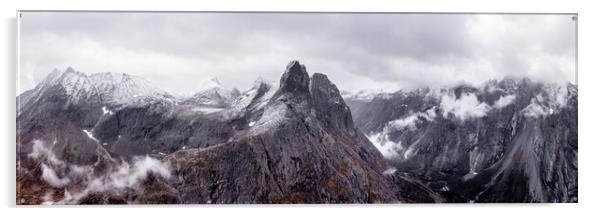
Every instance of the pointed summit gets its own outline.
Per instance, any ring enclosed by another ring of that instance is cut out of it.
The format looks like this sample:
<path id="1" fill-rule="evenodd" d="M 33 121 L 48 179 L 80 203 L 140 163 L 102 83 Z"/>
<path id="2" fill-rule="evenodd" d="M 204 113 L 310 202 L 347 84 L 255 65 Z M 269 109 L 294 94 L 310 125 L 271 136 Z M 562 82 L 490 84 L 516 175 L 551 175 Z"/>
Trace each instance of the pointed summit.
<path id="1" fill-rule="evenodd" d="M 251 90 L 256 90 L 260 92 L 263 92 L 272 89 L 275 91 L 278 88 L 275 88 L 276 84 L 276 82 L 272 80 L 266 79 L 262 77 L 258 77 L 254 82 L 252 87 Z"/>
<path id="2" fill-rule="evenodd" d="M 41 88 L 43 85 L 52 83 L 58 79 L 60 78 L 63 73 L 63 72 L 55 68 L 52 72 L 47 75 L 42 82 L 38 84 L 37 88 Z"/>
<path id="3" fill-rule="evenodd" d="M 105 72 L 101 73 L 90 74 L 89 78 L 96 88 L 101 96 L 104 102 L 119 103 L 126 103 L 131 101 L 136 98 L 140 98 L 150 96 L 155 96 L 162 97 L 169 94 L 156 88 L 147 80 L 141 77 L 125 73 L 115 72 Z"/>
<path id="4" fill-rule="evenodd" d="M 284 74 L 282 76 L 280 80 L 280 87 L 275 95 L 279 96 L 284 94 L 289 93 L 293 95 L 304 95 L 309 97 L 309 85 L 310 79 L 308 74 L 304 65 L 300 64 L 297 60 L 294 60 L 289 63 Z"/>
<path id="5" fill-rule="evenodd" d="M 260 76 L 260 77 L 257 78 L 254 82 L 253 86 L 256 87 L 260 86 L 261 85 L 267 85 L 272 86 L 275 82 L 275 81 L 264 78 Z"/>
<path id="6" fill-rule="evenodd" d="M 349 133 L 353 134 L 355 130 L 350 109 L 349 109 L 335 84 L 330 81 L 326 75 L 318 73 L 314 73 L 311 79 L 311 90 L 312 102 L 315 109 L 318 120 L 322 122 L 325 127 L 345 130 Z"/>
<path id="7" fill-rule="evenodd" d="M 66 70 L 66 71 L 64 72 L 69 73 L 75 72 L 75 71 L 70 65 Z"/>
<path id="8" fill-rule="evenodd" d="M 223 86 L 217 77 L 212 77 L 201 85 L 201 90 L 195 94 L 191 97 L 182 102 L 183 104 L 194 105 L 206 106 L 213 107 L 222 108 L 230 106 L 233 101 L 240 95 L 240 91 L 235 88 L 227 88 Z"/>
<path id="9" fill-rule="evenodd" d="M 221 83 L 217 77 L 213 76 L 211 78 L 202 83 L 201 90 L 207 90 L 217 88 L 223 88 L 223 87 Z"/>

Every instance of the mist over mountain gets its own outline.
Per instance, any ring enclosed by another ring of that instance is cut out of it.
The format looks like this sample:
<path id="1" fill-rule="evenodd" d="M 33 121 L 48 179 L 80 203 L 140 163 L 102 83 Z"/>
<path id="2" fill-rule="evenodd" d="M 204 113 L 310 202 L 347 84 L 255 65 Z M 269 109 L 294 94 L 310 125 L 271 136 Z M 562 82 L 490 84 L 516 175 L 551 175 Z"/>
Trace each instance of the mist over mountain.
<path id="1" fill-rule="evenodd" d="M 199 82 L 202 90 L 189 97 L 181 98 L 156 88 L 143 78 L 121 73 L 85 74 L 69 68 L 64 71 L 55 70 L 34 88 L 17 96 L 17 204 L 29 204 L 210 203 L 387 203 L 412 202 L 577 202 L 577 86 L 539 83 L 524 79 L 493 80 L 480 87 L 462 86 L 446 89 L 428 89 L 403 90 L 391 93 L 366 91 L 355 94 L 340 91 L 325 74 L 315 73 L 310 76 L 305 66 L 297 61 L 291 61 L 277 83 L 260 77 L 245 91 L 223 87 L 217 78 Z"/>
<path id="2" fill-rule="evenodd" d="M 351 109 L 356 124 L 382 153 L 396 168 L 426 181 L 431 186 L 454 196 L 456 201 L 491 202 L 577 202 L 577 86 L 569 83 L 565 85 L 532 82 L 528 79 L 492 80 L 479 87 L 461 86 L 444 89 L 432 89 L 426 88 L 390 93 L 376 93 L 367 98 L 365 91 L 357 95 L 348 95 L 345 100 Z"/>

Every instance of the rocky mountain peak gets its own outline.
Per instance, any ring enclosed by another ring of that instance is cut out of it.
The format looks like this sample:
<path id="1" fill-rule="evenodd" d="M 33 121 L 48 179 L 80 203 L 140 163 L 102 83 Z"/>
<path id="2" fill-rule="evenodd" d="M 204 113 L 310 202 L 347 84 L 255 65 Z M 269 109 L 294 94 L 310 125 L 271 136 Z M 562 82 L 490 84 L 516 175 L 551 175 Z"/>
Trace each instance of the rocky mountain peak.
<path id="1" fill-rule="evenodd" d="M 85 76 L 85 74 L 79 71 L 77 71 L 71 67 L 68 67 L 62 74 L 61 72 L 59 77 L 62 79 L 68 78 L 74 76 Z M 50 75 L 52 75 L 51 73 Z"/>
<path id="2" fill-rule="evenodd" d="M 235 88 L 230 89 L 223 86 L 216 76 L 211 78 L 204 82 L 201 87 L 201 90 L 188 99 L 183 102 L 185 104 L 197 105 L 223 108 L 229 106 L 233 102 L 240 96 L 240 91 Z"/>
<path id="3" fill-rule="evenodd" d="M 151 96 L 168 95 L 167 93 L 157 89 L 148 81 L 144 78 L 123 73 L 107 72 L 91 74 L 89 78 L 96 87 L 97 90 L 105 102 L 118 103 L 126 103 L 136 98 L 146 96 Z"/>
<path id="4" fill-rule="evenodd" d="M 253 88 L 257 88 L 264 85 L 271 86 L 275 83 L 274 81 L 266 79 L 262 77 L 258 77 L 254 82 L 253 84 Z"/>
<path id="5" fill-rule="evenodd" d="M 149 82 L 143 78 L 123 73 L 106 72 L 100 73 L 86 74 L 76 70 L 70 67 L 63 71 L 55 69 L 36 87 L 37 94 L 66 94 L 70 100 L 77 103 L 83 102 L 87 103 L 92 102 L 99 102 L 107 104 L 124 104 L 130 102 L 132 99 L 145 96 L 170 97 L 168 93 L 157 89 Z M 62 89 L 62 93 L 54 91 L 47 92 L 51 89 Z"/>
<path id="6" fill-rule="evenodd" d="M 294 95 L 300 94 L 305 95 L 309 95 L 309 85 L 310 79 L 308 74 L 304 65 L 300 64 L 297 60 L 294 60 L 289 63 L 284 74 L 282 76 L 280 80 L 280 88 L 278 91 L 277 96 L 286 93 L 290 93 Z"/>
<path id="7" fill-rule="evenodd" d="M 126 81 L 134 79 L 131 75 L 125 73 L 109 72 L 101 72 L 103 73 L 99 73 L 91 74 L 90 77 L 92 78 L 105 79 L 108 81 L 115 82 Z"/>
<path id="8" fill-rule="evenodd" d="M 342 129 L 352 134 L 355 129 L 350 110 L 347 106 L 338 89 L 328 78 L 326 75 L 318 73 L 314 73 L 311 79 L 311 90 L 312 102 L 319 120 L 323 124 L 328 128 Z"/>
<path id="9" fill-rule="evenodd" d="M 265 79 L 260 77 L 255 80 L 252 89 L 253 89 L 262 94 L 268 91 L 274 87 L 275 82 L 268 80 Z"/>
<path id="10" fill-rule="evenodd" d="M 213 89 L 218 88 L 224 88 L 221 83 L 217 77 L 210 77 L 208 80 L 203 83 L 202 82 L 201 91 Z"/>
<path id="11" fill-rule="evenodd" d="M 60 78 L 65 71 L 61 71 L 61 70 L 55 68 L 52 72 L 47 75 L 42 82 L 40 82 L 36 88 L 39 88 L 43 86 L 44 85 L 52 84 L 53 83 Z"/>
<path id="12" fill-rule="evenodd" d="M 68 73 L 75 72 L 75 71 L 70 65 L 66 70 L 65 72 Z"/>

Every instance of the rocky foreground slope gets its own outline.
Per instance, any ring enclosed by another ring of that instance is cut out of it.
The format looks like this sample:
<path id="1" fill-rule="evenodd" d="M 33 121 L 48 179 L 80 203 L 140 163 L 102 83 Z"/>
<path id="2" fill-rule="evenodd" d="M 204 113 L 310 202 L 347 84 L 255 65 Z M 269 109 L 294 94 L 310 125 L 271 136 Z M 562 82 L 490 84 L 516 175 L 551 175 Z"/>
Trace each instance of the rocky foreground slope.
<path id="1" fill-rule="evenodd" d="M 17 137 L 17 204 L 77 204 L 170 203 L 351 203 L 444 202 L 445 198 L 421 182 L 400 174 L 393 169 L 365 135 L 355 127 L 351 112 L 334 84 L 323 74 L 314 74 L 310 77 L 303 65 L 294 60 L 287 67 L 278 85 L 258 79 L 253 88 L 240 94 L 236 92 L 224 94 L 211 87 L 213 94 L 200 93 L 188 100 L 179 100 L 169 94 L 146 87 L 134 78 L 122 74 L 108 82 L 93 81 L 97 75 L 86 75 L 70 69 L 52 74 L 35 88 L 18 96 Z M 228 99 L 223 95 L 235 95 L 236 99 Z M 213 97 L 217 103 L 211 103 Z"/>

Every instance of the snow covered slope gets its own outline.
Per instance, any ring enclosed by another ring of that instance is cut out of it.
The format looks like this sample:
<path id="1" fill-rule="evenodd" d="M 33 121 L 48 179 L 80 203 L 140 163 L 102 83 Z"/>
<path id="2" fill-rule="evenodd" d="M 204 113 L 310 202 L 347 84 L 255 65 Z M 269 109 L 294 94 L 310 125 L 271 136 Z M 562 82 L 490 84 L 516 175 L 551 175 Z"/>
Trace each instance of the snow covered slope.
<path id="1" fill-rule="evenodd" d="M 202 89 L 191 97 L 187 99 L 182 102 L 183 104 L 203 106 L 217 108 L 224 108 L 230 106 L 233 101 L 241 94 L 237 89 L 233 89 L 225 88 L 219 81 L 215 76 L 209 80 L 205 82 L 201 85 Z"/>
<path id="2" fill-rule="evenodd" d="M 152 84 L 143 78 L 122 73 L 113 73 L 109 72 L 101 73 L 97 73 L 89 75 L 75 70 L 70 67 L 64 71 L 54 70 L 41 82 L 32 90 L 27 92 L 26 97 L 20 97 L 23 99 L 17 102 L 21 104 L 21 109 L 26 108 L 27 104 L 44 97 L 50 97 L 50 94 L 59 94 L 67 97 L 68 103 L 77 104 L 93 103 L 97 102 L 107 105 L 116 105 L 125 104 L 139 97 L 153 97 L 169 99 L 174 99 L 171 95 L 152 86 Z"/>

